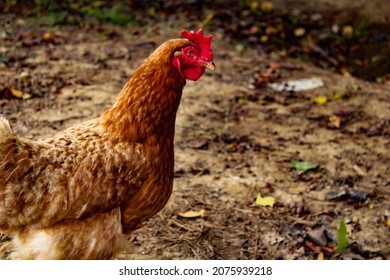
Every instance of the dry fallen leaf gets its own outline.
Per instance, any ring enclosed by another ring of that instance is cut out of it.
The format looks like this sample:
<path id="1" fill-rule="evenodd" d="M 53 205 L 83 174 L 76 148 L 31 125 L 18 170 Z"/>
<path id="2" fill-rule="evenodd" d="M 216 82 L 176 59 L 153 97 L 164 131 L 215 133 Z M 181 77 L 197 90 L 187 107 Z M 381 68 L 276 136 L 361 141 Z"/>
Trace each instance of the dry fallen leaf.
<path id="1" fill-rule="evenodd" d="M 202 209 L 198 211 L 188 211 L 176 214 L 179 216 L 183 218 L 191 218 L 202 217 L 204 216 L 206 211 L 204 210 L 206 209 Z"/>
<path id="2" fill-rule="evenodd" d="M 264 33 L 266 34 L 264 35 L 271 35 L 276 33 L 277 31 L 277 30 L 275 27 L 271 26 L 267 26 Z"/>
<path id="3" fill-rule="evenodd" d="M 319 252 L 318 257 L 317 255 L 317 260 L 324 260 L 324 256 L 323 252 Z"/>
<path id="4" fill-rule="evenodd" d="M 322 246 L 326 246 L 328 242 L 326 234 L 327 234 L 325 229 L 322 227 L 318 228 L 316 228 L 312 229 L 307 232 L 307 239 L 311 241 L 317 245 Z"/>
<path id="5" fill-rule="evenodd" d="M 347 69 L 343 67 L 343 68 L 340 69 L 340 73 L 345 77 L 351 77 L 351 75 Z"/>
<path id="6" fill-rule="evenodd" d="M 270 68 L 274 70 L 276 69 L 280 69 L 281 68 L 281 64 L 279 63 L 274 62 L 270 62 L 269 65 Z"/>
<path id="7" fill-rule="evenodd" d="M 265 12 L 272 12 L 270 11 L 274 10 L 274 6 L 273 2 L 269 1 L 263 1 L 261 4 L 261 10 Z M 254 2 L 256 2 L 255 0 Z"/>
<path id="8" fill-rule="evenodd" d="M 333 96 L 334 101 L 335 100 L 339 100 L 341 99 L 346 95 L 347 91 L 345 90 L 342 90 L 335 92 Z"/>
<path id="9" fill-rule="evenodd" d="M 44 33 L 42 36 L 42 40 L 45 42 L 54 42 L 55 40 L 55 36 L 51 33 Z"/>
<path id="10" fill-rule="evenodd" d="M 359 175 L 360 176 L 364 177 L 367 176 L 367 172 L 362 169 L 362 168 L 357 165 L 353 165 L 353 170 L 357 172 Z"/>
<path id="11" fill-rule="evenodd" d="M 264 197 L 262 197 L 260 193 L 259 193 L 256 198 L 255 204 L 261 206 L 268 206 L 273 207 L 275 203 L 275 198 L 270 196 Z"/>
<path id="12" fill-rule="evenodd" d="M 29 99 L 33 96 L 27 93 L 24 93 L 22 98 L 25 99 L 23 100 Z"/>
<path id="13" fill-rule="evenodd" d="M 260 37 L 260 41 L 263 43 L 267 42 L 269 38 L 267 35 L 263 35 Z"/>
<path id="14" fill-rule="evenodd" d="M 327 103 L 327 96 L 320 96 L 314 99 L 314 101 L 315 103 L 319 105 L 323 105 Z"/>
<path id="15" fill-rule="evenodd" d="M 351 38 L 353 35 L 354 31 L 352 26 L 348 25 L 344 26 L 343 25 L 342 32 L 343 37 L 347 38 Z"/>
<path id="16" fill-rule="evenodd" d="M 22 99 L 23 97 L 23 92 L 19 91 L 20 90 L 14 89 L 12 87 L 11 92 L 14 97 Z"/>
<path id="17" fill-rule="evenodd" d="M 14 97 L 20 99 L 30 99 L 32 96 L 30 94 L 26 93 L 24 93 L 16 89 L 12 89 L 14 88 L 10 89 L 11 92 Z"/>
<path id="18" fill-rule="evenodd" d="M 304 28 L 298 27 L 300 28 L 296 28 L 294 31 L 294 35 L 297 37 L 302 37 L 305 33 L 306 32 Z"/>
<path id="19" fill-rule="evenodd" d="M 341 124 L 341 117 L 334 115 L 333 115 L 329 117 L 329 121 L 332 126 L 336 128 L 340 128 Z"/>

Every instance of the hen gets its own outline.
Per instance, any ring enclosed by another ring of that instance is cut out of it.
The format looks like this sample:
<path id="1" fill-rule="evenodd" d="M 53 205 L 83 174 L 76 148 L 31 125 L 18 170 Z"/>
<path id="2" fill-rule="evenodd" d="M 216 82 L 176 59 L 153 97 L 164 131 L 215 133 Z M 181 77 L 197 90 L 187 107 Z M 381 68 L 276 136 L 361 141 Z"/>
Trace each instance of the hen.
<path id="1" fill-rule="evenodd" d="M 50 138 L 36 141 L 25 139 L 17 136 L 4 117 L 0 115 L 0 231 L 11 237 L 8 248 L 11 252 L 8 257 L 12 259 L 106 259 L 112 257 L 124 245 L 124 235 L 140 227 L 142 223 L 160 211 L 169 198 L 172 190 L 174 166 L 174 135 L 176 114 L 186 80 L 198 80 L 204 73 L 206 68 L 214 70 L 213 56 L 211 48 L 212 36 L 203 37 L 203 31 L 194 32 L 181 31 L 182 36 L 186 39 L 173 39 L 162 44 L 148 57 L 122 89 L 112 107 L 99 118 L 85 122 L 62 131 Z"/>

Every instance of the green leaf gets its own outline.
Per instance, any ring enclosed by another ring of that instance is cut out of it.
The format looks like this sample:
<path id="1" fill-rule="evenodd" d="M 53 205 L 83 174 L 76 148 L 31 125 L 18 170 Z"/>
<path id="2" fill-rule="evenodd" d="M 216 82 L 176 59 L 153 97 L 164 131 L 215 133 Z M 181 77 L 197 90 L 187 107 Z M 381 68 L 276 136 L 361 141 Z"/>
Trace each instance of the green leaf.
<path id="1" fill-rule="evenodd" d="M 338 246 L 336 250 L 340 255 L 348 245 L 349 241 L 348 238 L 347 231 L 344 220 L 341 220 L 339 224 L 339 227 L 337 232 L 338 238 Z"/>
<path id="2" fill-rule="evenodd" d="M 238 42 L 235 46 L 235 50 L 239 53 L 242 53 L 244 50 L 245 46 L 243 44 L 239 43 Z"/>
<path id="3" fill-rule="evenodd" d="M 318 164 L 312 162 L 306 161 L 298 161 L 292 160 L 291 163 L 292 167 L 298 170 L 305 171 L 311 170 L 312 169 L 316 169 L 318 166 Z"/>

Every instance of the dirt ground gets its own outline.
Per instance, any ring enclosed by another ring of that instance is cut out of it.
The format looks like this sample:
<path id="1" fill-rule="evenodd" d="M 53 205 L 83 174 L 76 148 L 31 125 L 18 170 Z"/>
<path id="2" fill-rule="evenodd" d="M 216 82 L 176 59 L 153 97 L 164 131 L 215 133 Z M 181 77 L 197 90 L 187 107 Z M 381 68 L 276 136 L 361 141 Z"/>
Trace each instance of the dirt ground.
<path id="1" fill-rule="evenodd" d="M 129 237 L 133 251 L 118 255 L 123 259 L 390 259 L 390 111 L 390 86 L 367 82 L 314 67 L 296 60 L 269 57 L 247 48 L 241 54 L 219 36 L 215 36 L 213 47 L 217 71 L 207 72 L 199 81 L 187 83 L 177 117 L 175 147 L 176 156 L 174 190 L 170 201 L 162 211 Z M 41 42 L 28 47 L 15 48 L 11 45 L 1 46 L 12 50 L 21 67 L 7 67 L 6 63 L 0 64 L 1 84 L 31 89 L 30 94 L 23 99 L 6 96 L 0 97 L 0 110 L 20 135 L 35 139 L 50 135 L 73 124 L 96 117 L 111 105 L 117 93 L 135 70 L 157 45 L 169 38 L 178 37 L 179 29 L 156 23 L 153 29 L 107 25 L 76 30 L 70 26 L 47 30 L 56 36 L 51 43 Z M 275 91 L 266 84 L 254 88 L 257 79 L 270 71 L 278 75 L 277 82 L 315 77 L 323 80 L 324 86 L 306 91 Z M 341 254 L 337 253 L 337 230 L 342 219 L 348 230 L 349 246 Z M 319 168 L 305 172 L 294 169 L 290 160 L 315 162 Z M 257 194 L 276 198 L 273 208 L 255 205 Z M 327 96 L 327 103 L 320 105 L 312 100 L 321 96 Z M 27 29 L 28 21 L 19 19 L 17 29 Z M 193 218 L 181 217 L 188 211 L 195 211 Z"/>

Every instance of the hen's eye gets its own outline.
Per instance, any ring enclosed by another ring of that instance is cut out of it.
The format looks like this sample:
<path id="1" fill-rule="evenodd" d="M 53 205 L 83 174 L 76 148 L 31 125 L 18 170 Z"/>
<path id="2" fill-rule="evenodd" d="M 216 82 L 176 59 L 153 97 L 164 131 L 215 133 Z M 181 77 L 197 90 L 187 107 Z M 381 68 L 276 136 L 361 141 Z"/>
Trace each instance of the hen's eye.
<path id="1" fill-rule="evenodd" d="M 191 50 L 187 50 L 186 54 L 188 54 L 186 55 L 190 57 L 194 55 L 194 52 Z"/>

